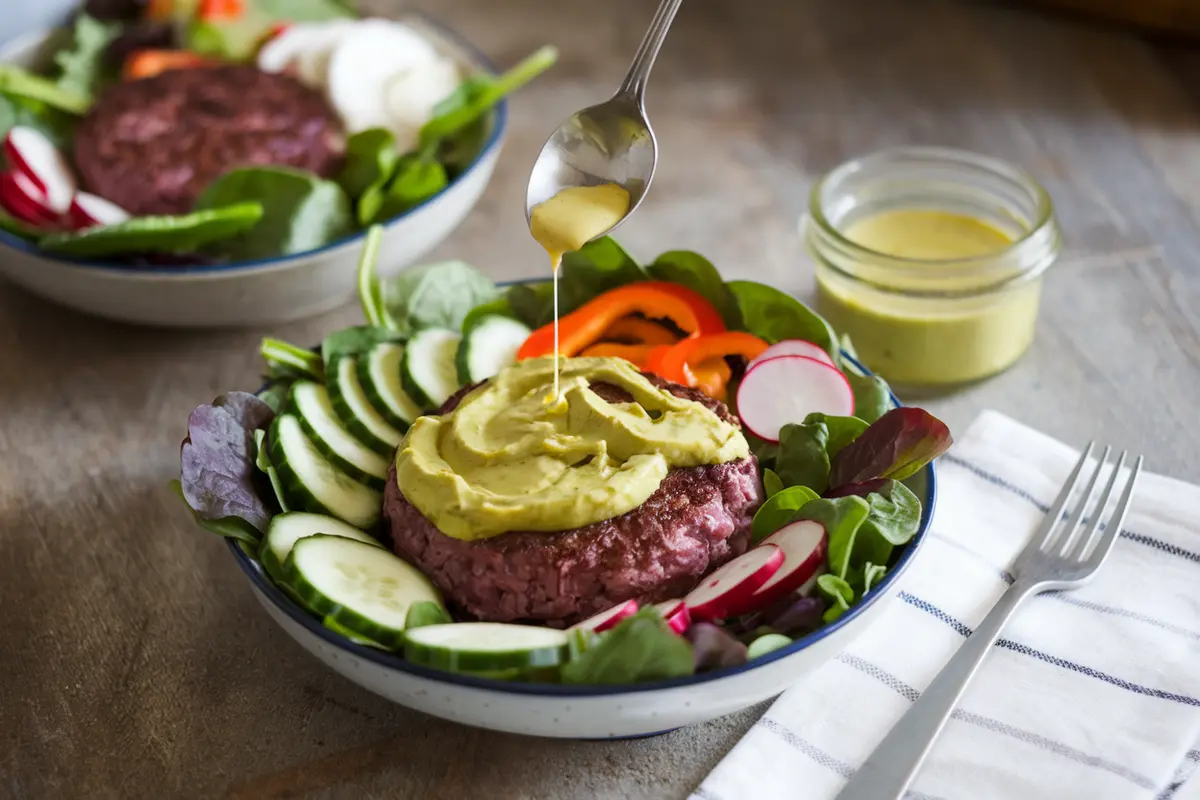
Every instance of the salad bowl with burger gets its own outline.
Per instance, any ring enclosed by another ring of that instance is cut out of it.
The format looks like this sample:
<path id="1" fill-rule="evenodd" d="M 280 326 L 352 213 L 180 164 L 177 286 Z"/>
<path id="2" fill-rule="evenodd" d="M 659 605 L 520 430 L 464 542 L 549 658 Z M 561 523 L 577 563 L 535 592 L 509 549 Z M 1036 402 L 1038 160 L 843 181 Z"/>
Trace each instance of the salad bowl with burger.
<path id="1" fill-rule="evenodd" d="M 824 320 L 785 292 L 751 281 L 724 281 L 714 266 L 696 252 L 670 251 L 643 265 L 606 236 L 564 257 L 556 337 L 551 284 L 523 283 L 500 287 L 461 261 L 429 265 L 381 282 L 371 256 L 382 232 L 371 230 L 357 276 L 366 324 L 332 333 L 315 349 L 266 338 L 261 347 L 267 383 L 256 393 L 230 392 L 192 411 L 181 453 L 180 493 L 200 525 L 223 536 L 262 604 L 291 636 L 343 675 L 396 702 L 469 725 L 545 736 L 599 738 L 649 734 L 727 714 L 777 694 L 845 645 L 895 592 L 928 527 L 936 492 L 932 461 L 951 444 L 947 427 L 922 409 L 899 406 L 882 380 L 867 373 Z"/>

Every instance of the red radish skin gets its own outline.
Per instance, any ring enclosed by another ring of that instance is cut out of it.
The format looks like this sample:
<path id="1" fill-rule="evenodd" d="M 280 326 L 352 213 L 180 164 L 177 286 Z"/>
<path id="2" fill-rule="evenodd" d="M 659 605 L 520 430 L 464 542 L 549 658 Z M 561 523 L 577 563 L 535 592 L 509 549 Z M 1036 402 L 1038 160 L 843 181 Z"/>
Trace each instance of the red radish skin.
<path id="1" fill-rule="evenodd" d="M 817 522 L 809 520 L 802 520 L 785 526 L 763 540 L 763 544 L 777 545 L 784 554 L 784 562 L 780 569 L 754 593 L 737 613 L 746 613 L 762 609 L 784 596 L 802 590 L 807 583 L 815 577 L 825 564 L 828 550 L 828 536 L 824 526 Z"/>
<path id="2" fill-rule="evenodd" d="M 47 204 L 55 215 L 67 214 L 76 191 L 76 182 L 71 167 L 61 152 L 42 134 L 36 130 L 25 126 L 14 126 L 5 138 L 4 153 L 11 167 L 27 176 L 45 195 Z"/>
<path id="3" fill-rule="evenodd" d="M 751 361 L 748 367 L 752 367 L 760 362 L 786 355 L 795 355 L 809 357 L 827 364 L 836 368 L 836 364 L 827 352 L 819 346 L 809 341 L 796 339 L 790 339 L 781 341 L 770 346 L 757 357 Z"/>
<path id="4" fill-rule="evenodd" d="M 0 205 L 15 218 L 37 227 L 50 227 L 59 219 L 41 203 L 41 194 L 29 179 L 20 173 L 11 172 L 0 174 Z"/>
<path id="5" fill-rule="evenodd" d="M 748 370 L 739 387 L 736 400 L 738 411 L 744 425 L 751 433 L 767 442 L 778 443 L 780 431 L 785 424 L 802 422 L 810 413 L 818 412 L 833 416 L 851 416 L 854 412 L 854 399 L 851 387 L 845 375 L 839 370 L 822 361 L 802 356 L 786 355 L 759 362 Z"/>
<path id="6" fill-rule="evenodd" d="M 102 225 L 112 225 L 128 220 L 131 216 L 118 205 L 96 195 L 84 192 L 78 192 L 73 199 L 68 215 L 68 220 L 72 228 L 80 229 Z"/>
<path id="7" fill-rule="evenodd" d="M 718 620 L 732 615 L 732 611 L 740 606 L 782 566 L 784 559 L 783 551 L 775 544 L 757 546 L 727 563 L 706 577 L 685 599 L 692 618 L 698 620 Z"/>
<path id="8" fill-rule="evenodd" d="M 670 628 L 676 633 L 681 635 L 687 630 L 691 623 L 691 615 L 687 604 L 680 599 L 661 602 L 654 606 L 664 618 Z"/>
<path id="9" fill-rule="evenodd" d="M 629 600 L 594 616 L 575 625 L 570 629 L 581 629 L 588 630 L 598 633 L 610 629 L 624 619 L 637 613 L 640 605 L 634 600 Z"/>

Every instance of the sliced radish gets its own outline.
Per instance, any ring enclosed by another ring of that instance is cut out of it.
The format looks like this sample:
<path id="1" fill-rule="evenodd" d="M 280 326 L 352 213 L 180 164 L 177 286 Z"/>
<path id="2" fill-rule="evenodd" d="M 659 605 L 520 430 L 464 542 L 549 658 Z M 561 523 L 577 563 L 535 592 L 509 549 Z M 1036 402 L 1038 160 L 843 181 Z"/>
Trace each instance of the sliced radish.
<path id="1" fill-rule="evenodd" d="M 16 171 L 0 174 L 0 204 L 12 216 L 31 225 L 41 227 L 50 226 L 58 221 L 58 217 L 46 207 L 44 196 L 34 183 L 22 173 Z"/>
<path id="2" fill-rule="evenodd" d="M 48 207 L 57 215 L 66 214 L 76 190 L 76 183 L 70 166 L 65 158 L 49 140 L 37 130 L 24 126 L 14 126 L 4 140 L 4 152 L 12 168 L 31 179 L 45 196 Z"/>
<path id="3" fill-rule="evenodd" d="M 589 630 L 598 633 L 612 628 L 622 620 L 637 613 L 639 606 L 636 600 L 631 599 L 598 614 L 571 627 L 572 630 L 577 629 Z"/>
<path id="4" fill-rule="evenodd" d="M 784 554 L 784 564 L 761 586 L 749 597 L 745 606 L 735 613 L 746 613 L 758 610 L 791 593 L 801 591 L 809 581 L 813 581 L 824 566 L 828 549 L 828 536 L 824 526 L 817 522 L 809 520 L 802 520 L 785 526 L 763 540 L 763 544 L 777 545 Z"/>
<path id="5" fill-rule="evenodd" d="M 706 577 L 685 599 L 691 615 L 695 619 L 714 620 L 732 616 L 737 609 L 782 566 L 784 559 L 783 551 L 775 544 L 757 546 L 727 563 Z"/>
<path id="6" fill-rule="evenodd" d="M 768 442 L 778 442 L 780 429 L 788 423 L 800 423 L 811 413 L 818 412 L 833 416 L 849 416 L 854 414 L 854 397 L 849 382 L 842 372 L 829 364 L 806 356 L 786 355 L 759 362 L 748 370 L 739 387 L 736 399 L 737 409 L 745 426 L 755 435 Z"/>
<path id="7" fill-rule="evenodd" d="M 348 131 L 352 133 L 375 127 L 392 128 L 385 98 L 388 84 L 394 77 L 414 68 L 436 62 L 439 56 L 433 45 L 409 26 L 388 20 L 370 19 L 357 23 L 332 51 L 328 64 L 327 85 L 330 100 L 339 113 Z"/>
<path id="8" fill-rule="evenodd" d="M 691 615 L 687 604 L 680 598 L 659 603 L 654 606 L 659 612 L 672 630 L 679 634 L 683 634 L 691 624 Z"/>
<path id="9" fill-rule="evenodd" d="M 763 361 L 773 358 L 786 355 L 793 355 L 809 357 L 835 367 L 836 365 L 831 357 L 825 350 L 814 343 L 798 339 L 790 339 L 781 341 L 769 347 L 757 357 L 751 361 L 748 366 L 752 366 Z"/>
<path id="10" fill-rule="evenodd" d="M 68 215 L 68 220 L 71 227 L 75 229 L 81 229 L 101 225 L 113 225 L 127 220 L 131 217 L 124 209 L 114 203 L 98 196 L 85 192 L 78 192 L 73 199 Z"/>

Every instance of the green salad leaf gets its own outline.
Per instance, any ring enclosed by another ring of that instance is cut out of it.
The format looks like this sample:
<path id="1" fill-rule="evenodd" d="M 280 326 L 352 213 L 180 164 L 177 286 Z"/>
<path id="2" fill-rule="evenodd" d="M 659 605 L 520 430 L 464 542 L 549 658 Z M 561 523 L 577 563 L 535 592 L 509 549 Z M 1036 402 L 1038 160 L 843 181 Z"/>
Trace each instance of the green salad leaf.
<path id="1" fill-rule="evenodd" d="M 407 154 L 399 159 L 385 187 L 380 191 L 375 183 L 370 184 L 360 200 L 358 219 L 372 222 L 388 220 L 417 206 L 441 192 L 450 183 L 444 165 L 432 157 L 416 154 Z"/>
<path id="2" fill-rule="evenodd" d="M 22 99 L 34 102 L 25 106 L 32 114 L 36 108 L 47 108 L 78 115 L 85 114 L 93 102 L 90 94 L 62 86 L 58 82 L 38 75 L 11 64 L 0 64 L 0 94 L 6 95 L 9 100 Z"/>
<path id="3" fill-rule="evenodd" d="M 851 387 L 855 403 L 855 416 L 869 423 L 873 423 L 890 410 L 892 406 L 889 385 L 878 375 L 861 375 L 843 360 L 843 371 Z"/>
<path id="4" fill-rule="evenodd" d="M 303 378 L 324 381 L 324 368 L 321 356 L 310 349 L 299 347 L 278 339 L 264 338 L 260 346 L 260 354 L 266 362 L 272 377 L 288 379 Z"/>
<path id="5" fill-rule="evenodd" d="M 819 498 L 818 494 L 806 486 L 791 486 L 769 496 L 753 517 L 751 529 L 751 538 L 754 543 L 760 542 L 768 536 L 793 521 L 799 511 L 809 503 Z"/>
<path id="6" fill-rule="evenodd" d="M 404 335 L 393 330 L 369 326 L 360 326 L 339 330 L 323 339 L 320 356 L 324 359 L 326 374 L 330 372 L 333 362 L 343 356 L 358 356 L 379 343 L 404 341 Z"/>
<path id="7" fill-rule="evenodd" d="M 393 278 L 381 284 L 383 304 L 390 328 L 399 332 L 409 333 L 425 328 L 438 327 L 461 331 L 465 317 L 478 306 L 495 301 L 499 296 L 499 292 L 492 280 L 463 261 L 447 261 L 405 269 Z"/>
<path id="8" fill-rule="evenodd" d="M 848 582 L 841 578 L 831 574 L 823 574 L 817 578 L 816 586 L 818 594 L 826 604 L 827 608 L 822 618 L 824 622 L 828 623 L 832 622 L 849 610 L 855 601 L 855 592 Z"/>
<path id="9" fill-rule="evenodd" d="M 317 22 L 356 17 L 354 2 L 342 2 L 338 0 L 252 0 L 251 7 L 255 14 L 276 21 L 299 22 Z"/>
<path id="10" fill-rule="evenodd" d="M 550 281 L 530 284 L 515 284 L 507 289 L 506 298 L 516 318 L 532 329 L 537 329 L 552 319 L 553 307 L 553 285 Z"/>
<path id="11" fill-rule="evenodd" d="M 0 230 L 2 230 L 29 241 L 38 241 L 44 234 L 44 232 L 12 216 L 0 207 Z"/>
<path id="12" fill-rule="evenodd" d="M 864 596 L 886 575 L 887 567 L 882 565 L 867 563 L 864 568 L 863 573 L 863 588 L 862 593 Z"/>
<path id="13" fill-rule="evenodd" d="M 647 280 L 648 276 L 639 264 L 611 237 L 605 236 L 588 242 L 578 251 L 564 254 L 562 263 L 560 279 L 560 313 L 564 315 L 573 311 L 599 295 L 612 289 L 632 283 Z M 548 316 L 541 324 L 551 321 Z"/>
<path id="14" fill-rule="evenodd" d="M 838 453 L 831 464 L 830 484 L 834 487 L 881 478 L 900 480 L 910 477 L 951 446 L 952 438 L 947 426 L 924 409 L 912 407 L 901 407 L 889 411 L 873 423 L 853 442 Z"/>
<path id="15" fill-rule="evenodd" d="M 763 482 L 765 495 L 768 499 L 784 489 L 785 485 L 780 477 L 771 468 L 763 468 Z"/>
<path id="16" fill-rule="evenodd" d="M 738 280 L 727 284 L 737 303 L 747 331 L 771 343 L 787 339 L 800 339 L 814 343 L 826 351 L 837 363 L 840 357 L 835 333 L 826 320 L 789 295 L 777 289 L 757 282 Z"/>
<path id="17" fill-rule="evenodd" d="M 53 58 L 59 72 L 56 83 L 60 90 L 87 98 L 90 107 L 92 97 L 101 84 L 105 76 L 104 54 L 107 47 L 120 33 L 122 25 L 115 23 L 105 23 L 85 14 L 80 14 L 75 17 L 73 29 L 73 40 L 71 45 L 58 51 Z M 84 113 L 85 108 L 75 113 Z"/>
<path id="18" fill-rule="evenodd" d="M 829 538 L 828 550 L 829 572 L 840 578 L 845 578 L 850 568 L 850 558 L 858 532 L 871 512 L 871 503 L 857 495 L 837 498 L 820 498 L 809 502 L 798 512 L 794 519 L 807 519 L 816 521 L 824 526 Z"/>
<path id="19" fill-rule="evenodd" d="M 446 624 L 452 623 L 453 621 L 446 609 L 439 603 L 426 600 L 413 603 L 409 608 L 405 620 L 405 631 L 429 625 Z"/>
<path id="20" fill-rule="evenodd" d="M 384 128 L 374 128 L 355 133 L 346 140 L 346 161 L 336 180 L 350 198 L 359 198 L 371 187 L 376 184 L 386 185 L 388 179 L 392 174 L 400 157 L 396 147 L 395 136 Z"/>
<path id="21" fill-rule="evenodd" d="M 198 210 L 213 209 L 245 201 L 255 201 L 262 209 L 262 220 L 240 235 L 222 242 L 218 248 L 220 253 L 234 259 L 247 260 L 293 254 L 319 248 L 348 234 L 354 227 L 348 197 L 338 184 L 297 169 L 281 167 L 250 167 L 235 169 L 219 177 L 202 194 L 195 205 Z"/>
<path id="22" fill-rule="evenodd" d="M 694 672 L 692 646 L 670 629 L 656 609 L 651 607 L 643 609 L 621 621 L 611 630 L 601 634 L 599 641 L 561 667 L 561 681 L 566 684 L 625 684 L 687 676 Z"/>
<path id="23" fill-rule="evenodd" d="M 701 255 L 692 251 L 676 250 L 661 254 L 645 269 L 652 279 L 681 284 L 697 292 L 710 302 L 721 314 L 727 327 L 733 331 L 743 328 L 743 321 L 737 301 L 713 264 Z"/>
<path id="24" fill-rule="evenodd" d="M 475 307 L 464 318 L 461 331 L 465 334 L 489 317 L 499 316 L 517 319 L 517 315 L 511 306 L 507 297 L 503 295 Z"/>
<path id="25" fill-rule="evenodd" d="M 854 417 L 829 416 L 817 412 L 807 416 L 802 423 L 785 425 L 781 430 L 777 454 L 775 458 L 775 469 L 785 486 L 802 485 L 822 494 L 829 486 L 830 465 L 832 458 L 864 432 L 868 427 L 867 423 Z"/>
<path id="26" fill-rule="evenodd" d="M 179 216 L 156 216 L 136 217 L 113 225 L 92 227 L 70 232 L 53 233 L 40 240 L 40 247 L 47 252 L 85 258 L 91 258 L 133 253 L 188 253 L 210 244 L 231 238 L 251 229 L 263 216 L 263 206 L 256 202 L 242 202 Z"/>

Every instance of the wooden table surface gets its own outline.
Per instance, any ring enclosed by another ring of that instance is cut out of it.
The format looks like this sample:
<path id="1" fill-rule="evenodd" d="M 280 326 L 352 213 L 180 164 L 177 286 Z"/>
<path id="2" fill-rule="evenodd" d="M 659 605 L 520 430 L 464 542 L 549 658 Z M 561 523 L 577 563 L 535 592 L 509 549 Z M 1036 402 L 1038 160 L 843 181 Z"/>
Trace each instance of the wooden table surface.
<path id="1" fill-rule="evenodd" d="M 208 333 L 148 331 L 81 317 L 0 284 L 0 790 L 2 798 L 460 798 L 683 798 L 733 744 L 762 708 L 651 740 L 609 743 L 543 741 L 469 730 L 391 705 L 325 669 L 268 621 L 221 542 L 195 528 L 165 484 L 178 473 L 178 447 L 189 410 L 225 390 L 256 386 L 255 345 L 265 330 Z M 1040 176 L 1056 202 L 1070 246 L 1048 280 L 1040 332 L 1029 356 L 1003 376 L 929 405 L 959 431 L 983 408 L 997 408 L 1076 444 L 1095 434 L 1148 452 L 1153 470 L 1198 481 L 1200 437 L 1193 406 L 1200 395 L 1200 141 L 1196 94 L 1156 49 L 1128 35 L 1000 7 L 945 0 L 823 0 L 745 4 L 692 0 L 683 7 L 650 83 L 649 106 L 661 146 L 661 168 L 646 204 L 621 232 L 627 247 L 645 258 L 672 247 L 700 250 L 729 274 L 774 282 L 807 297 L 812 279 L 795 228 L 813 177 L 847 158 L 888 144 L 933 143 L 972 148 L 1014 160 Z M 651 11 L 649 0 L 441 0 L 424 2 L 506 65 L 546 41 L 562 48 L 560 65 L 513 101 L 509 142 L 481 205 L 436 257 L 463 257 L 500 279 L 538 274 L 544 266 L 521 218 L 526 173 L 547 132 L 570 110 L 603 98 L 617 84 Z M 353 306 L 270 332 L 300 343 L 361 319 Z"/>

